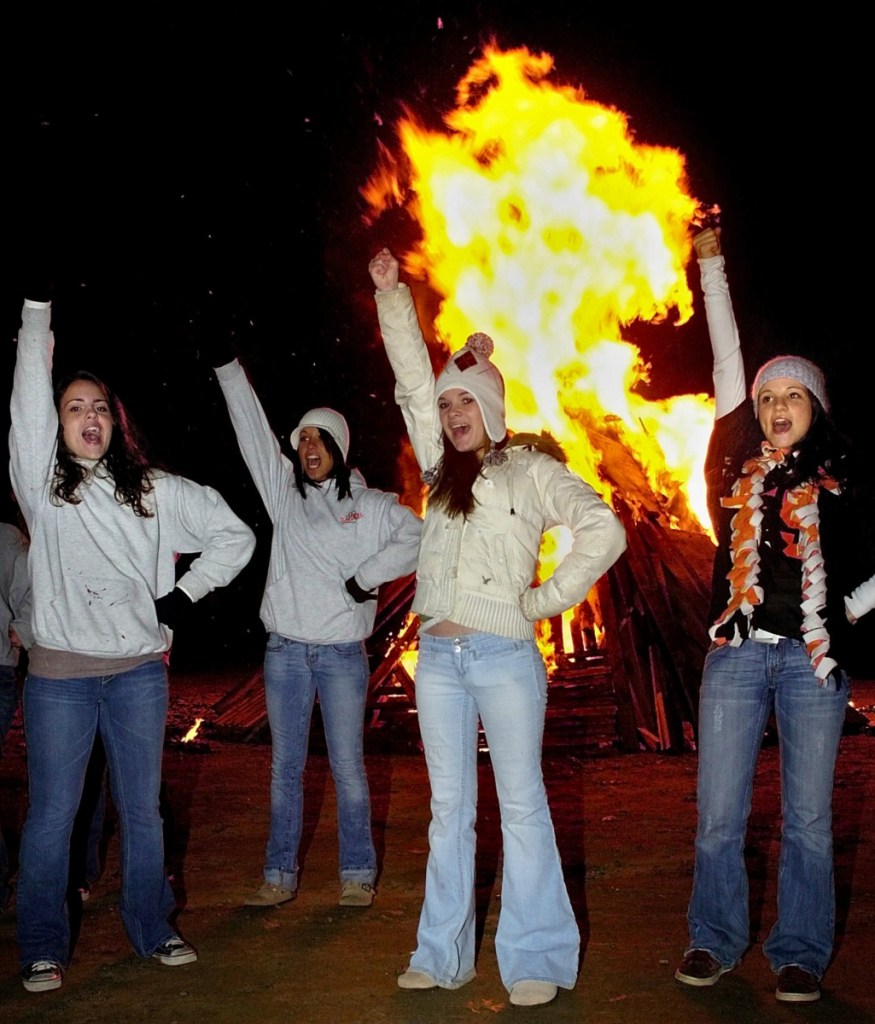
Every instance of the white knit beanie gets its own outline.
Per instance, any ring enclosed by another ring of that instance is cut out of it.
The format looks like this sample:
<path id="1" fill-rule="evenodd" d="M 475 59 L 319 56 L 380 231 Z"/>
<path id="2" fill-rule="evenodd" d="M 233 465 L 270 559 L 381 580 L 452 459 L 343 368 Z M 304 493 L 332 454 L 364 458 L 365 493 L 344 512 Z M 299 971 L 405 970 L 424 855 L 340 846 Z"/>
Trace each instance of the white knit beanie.
<path id="1" fill-rule="evenodd" d="M 292 432 L 290 436 L 291 445 L 297 451 L 299 444 L 301 431 L 307 427 L 316 427 L 327 432 L 336 443 L 342 454 L 345 463 L 347 459 L 350 442 L 350 434 L 346 419 L 336 410 L 326 407 L 317 407 L 304 414 L 298 425 Z"/>
<path id="2" fill-rule="evenodd" d="M 476 400 L 480 409 L 487 435 L 493 443 L 502 441 L 507 433 L 505 414 L 505 389 L 501 373 L 489 358 L 494 348 L 493 340 L 487 334 L 477 333 L 469 336 L 464 347 L 452 355 L 436 381 L 435 398 L 439 398 L 446 391 L 458 388 L 469 392 Z M 439 413 L 435 409 L 436 436 L 441 432 Z"/>
<path id="3" fill-rule="evenodd" d="M 754 381 L 751 392 L 755 414 L 757 410 L 757 400 L 759 393 L 767 383 L 778 378 L 787 378 L 798 382 L 817 398 L 825 412 L 829 413 L 829 405 L 824 374 L 819 367 L 807 359 L 798 356 L 782 355 L 767 361 L 759 370 Z"/>

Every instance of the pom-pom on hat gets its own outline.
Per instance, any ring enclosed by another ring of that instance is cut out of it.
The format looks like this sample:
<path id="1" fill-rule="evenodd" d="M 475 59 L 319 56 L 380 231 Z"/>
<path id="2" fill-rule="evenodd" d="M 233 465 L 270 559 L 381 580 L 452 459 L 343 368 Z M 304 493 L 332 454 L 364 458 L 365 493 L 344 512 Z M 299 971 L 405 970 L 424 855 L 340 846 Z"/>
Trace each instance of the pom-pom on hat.
<path id="1" fill-rule="evenodd" d="M 439 398 L 446 391 L 457 388 L 469 392 L 476 400 L 480 409 L 487 435 L 493 443 L 502 441 L 507 433 L 505 414 L 505 388 L 501 373 L 490 360 L 494 347 L 492 339 L 484 333 L 476 333 L 469 336 L 464 347 L 452 354 L 436 382 L 435 399 Z M 436 434 L 440 434 L 440 419 L 436 408 L 435 414 Z"/>
<path id="2" fill-rule="evenodd" d="M 755 414 L 757 410 L 757 399 L 760 392 L 768 383 L 778 378 L 787 378 L 798 382 L 817 398 L 825 412 L 829 413 L 829 402 L 824 374 L 820 368 L 812 362 L 802 357 L 785 355 L 780 355 L 766 362 L 759 370 L 754 380 L 751 392 Z"/>
<path id="3" fill-rule="evenodd" d="M 314 427 L 327 431 L 339 448 L 346 463 L 350 442 L 350 434 L 346 419 L 336 410 L 326 407 L 317 407 L 304 414 L 298 425 L 292 432 L 290 436 L 291 445 L 297 451 L 299 445 L 301 431 L 307 427 Z"/>

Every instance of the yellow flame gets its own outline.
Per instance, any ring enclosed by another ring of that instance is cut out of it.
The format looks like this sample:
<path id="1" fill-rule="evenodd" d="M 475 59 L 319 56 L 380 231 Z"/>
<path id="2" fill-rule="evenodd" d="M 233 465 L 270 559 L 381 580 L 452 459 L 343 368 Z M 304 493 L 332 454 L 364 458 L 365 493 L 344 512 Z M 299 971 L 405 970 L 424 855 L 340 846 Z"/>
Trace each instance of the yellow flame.
<path id="1" fill-rule="evenodd" d="M 180 740 L 181 743 L 187 743 L 192 741 L 195 739 L 204 720 L 202 717 L 197 717 L 194 723 Z"/>
<path id="2" fill-rule="evenodd" d="M 410 644 L 402 653 L 399 657 L 399 661 L 411 679 L 415 679 L 415 671 L 418 658 L 418 650 Z"/>
<path id="3" fill-rule="evenodd" d="M 435 338 L 453 352 L 475 331 L 487 332 L 495 341 L 494 360 L 505 375 L 509 426 L 516 432 L 549 430 L 563 444 L 572 467 L 610 502 L 617 494 L 635 514 L 656 513 L 667 526 L 704 531 L 708 522 L 702 466 L 713 419 L 713 400 L 701 393 L 648 401 L 639 388 L 649 382 L 649 370 L 637 346 L 622 336 L 634 322 L 684 324 L 692 314 L 692 294 L 685 275 L 692 253 L 690 226 L 703 205 L 688 192 L 684 155 L 672 148 L 637 143 L 624 113 L 588 99 L 583 89 L 549 83 L 554 58 L 522 48 L 502 52 L 493 42 L 458 83 L 456 108 L 444 116 L 446 131 L 430 130 L 409 109 L 396 126 L 401 153 L 383 148 L 379 166 L 362 190 L 372 223 L 390 206 L 402 206 L 421 228 L 421 237 L 407 252 L 398 254 L 408 275 L 423 281 L 442 299 L 434 322 Z M 561 539 L 547 540 L 541 554 L 541 577 L 550 573 L 567 546 Z"/>

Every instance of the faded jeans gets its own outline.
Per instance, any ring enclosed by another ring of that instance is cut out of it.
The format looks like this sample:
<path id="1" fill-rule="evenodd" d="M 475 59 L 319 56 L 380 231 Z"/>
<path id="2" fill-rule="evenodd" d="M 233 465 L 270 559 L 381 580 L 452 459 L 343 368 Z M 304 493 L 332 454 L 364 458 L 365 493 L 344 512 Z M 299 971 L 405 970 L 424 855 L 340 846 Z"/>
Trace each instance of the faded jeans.
<path id="1" fill-rule="evenodd" d="M 425 892 L 411 968 L 428 973 L 444 988 L 457 988 L 475 975 L 475 855 L 477 804 L 478 717 L 482 723 L 489 749 L 501 815 L 503 857 L 500 908 L 495 944 L 501 979 L 508 991 L 521 980 L 539 980 L 572 989 L 578 972 L 580 936 L 567 892 L 543 780 L 541 759 L 547 685 L 544 663 L 535 643 L 476 632 L 451 639 L 421 634 L 416 679 L 416 703 L 431 787 L 431 814 Z"/>
<path id="2" fill-rule="evenodd" d="M 145 958 L 176 933 L 167 920 L 176 903 L 164 871 L 163 834 L 159 800 L 168 695 L 166 669 L 161 659 L 114 675 L 58 680 L 28 675 L 24 686 L 23 708 L 28 760 L 29 807 L 22 834 L 17 905 L 19 954 L 22 967 L 39 960 L 53 960 L 66 967 L 70 956 L 70 932 L 67 905 L 70 841 L 96 733 L 98 729 L 107 755 L 112 795 L 120 825 L 121 919 L 135 953 Z"/>
<path id="3" fill-rule="evenodd" d="M 738 647 L 713 647 L 706 658 L 699 705 L 698 818 L 694 880 L 688 915 L 691 949 L 707 949 L 724 967 L 736 964 L 750 945 L 749 892 L 744 850 L 756 765 L 770 711 L 774 708 L 779 742 L 783 824 L 778 873 L 777 920 L 762 948 L 774 971 L 794 964 L 820 978 L 826 969 L 833 950 L 835 915 L 834 867 L 832 837 L 832 798 L 835 766 L 849 695 L 847 677 L 819 686 L 802 643 L 784 638 L 774 645 L 746 640 Z"/>
<path id="4" fill-rule="evenodd" d="M 264 881 L 294 891 L 298 883 L 298 854 L 303 824 L 303 781 L 314 701 L 318 695 L 330 765 L 336 789 L 340 880 L 373 883 L 377 872 L 376 854 L 372 839 L 369 788 L 364 764 L 363 735 L 369 667 L 363 642 L 332 644 L 307 644 L 269 633 L 264 664 L 265 695 L 272 742 L 270 835 L 267 844 Z"/>

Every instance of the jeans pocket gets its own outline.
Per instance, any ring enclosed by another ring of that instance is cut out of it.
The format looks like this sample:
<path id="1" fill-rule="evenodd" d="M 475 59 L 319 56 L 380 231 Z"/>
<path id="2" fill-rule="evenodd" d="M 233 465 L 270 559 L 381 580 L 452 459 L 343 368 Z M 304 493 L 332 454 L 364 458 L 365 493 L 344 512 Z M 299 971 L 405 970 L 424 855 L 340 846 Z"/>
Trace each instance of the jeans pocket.
<path id="1" fill-rule="evenodd" d="M 356 641 L 348 643 L 334 644 L 329 645 L 332 652 L 340 658 L 346 658 L 351 660 L 360 658 L 362 648 L 361 643 Z"/>
<path id="2" fill-rule="evenodd" d="M 266 644 L 266 652 L 271 653 L 279 653 L 285 646 L 286 642 L 284 638 L 275 633 L 271 632 L 268 636 Z"/>

